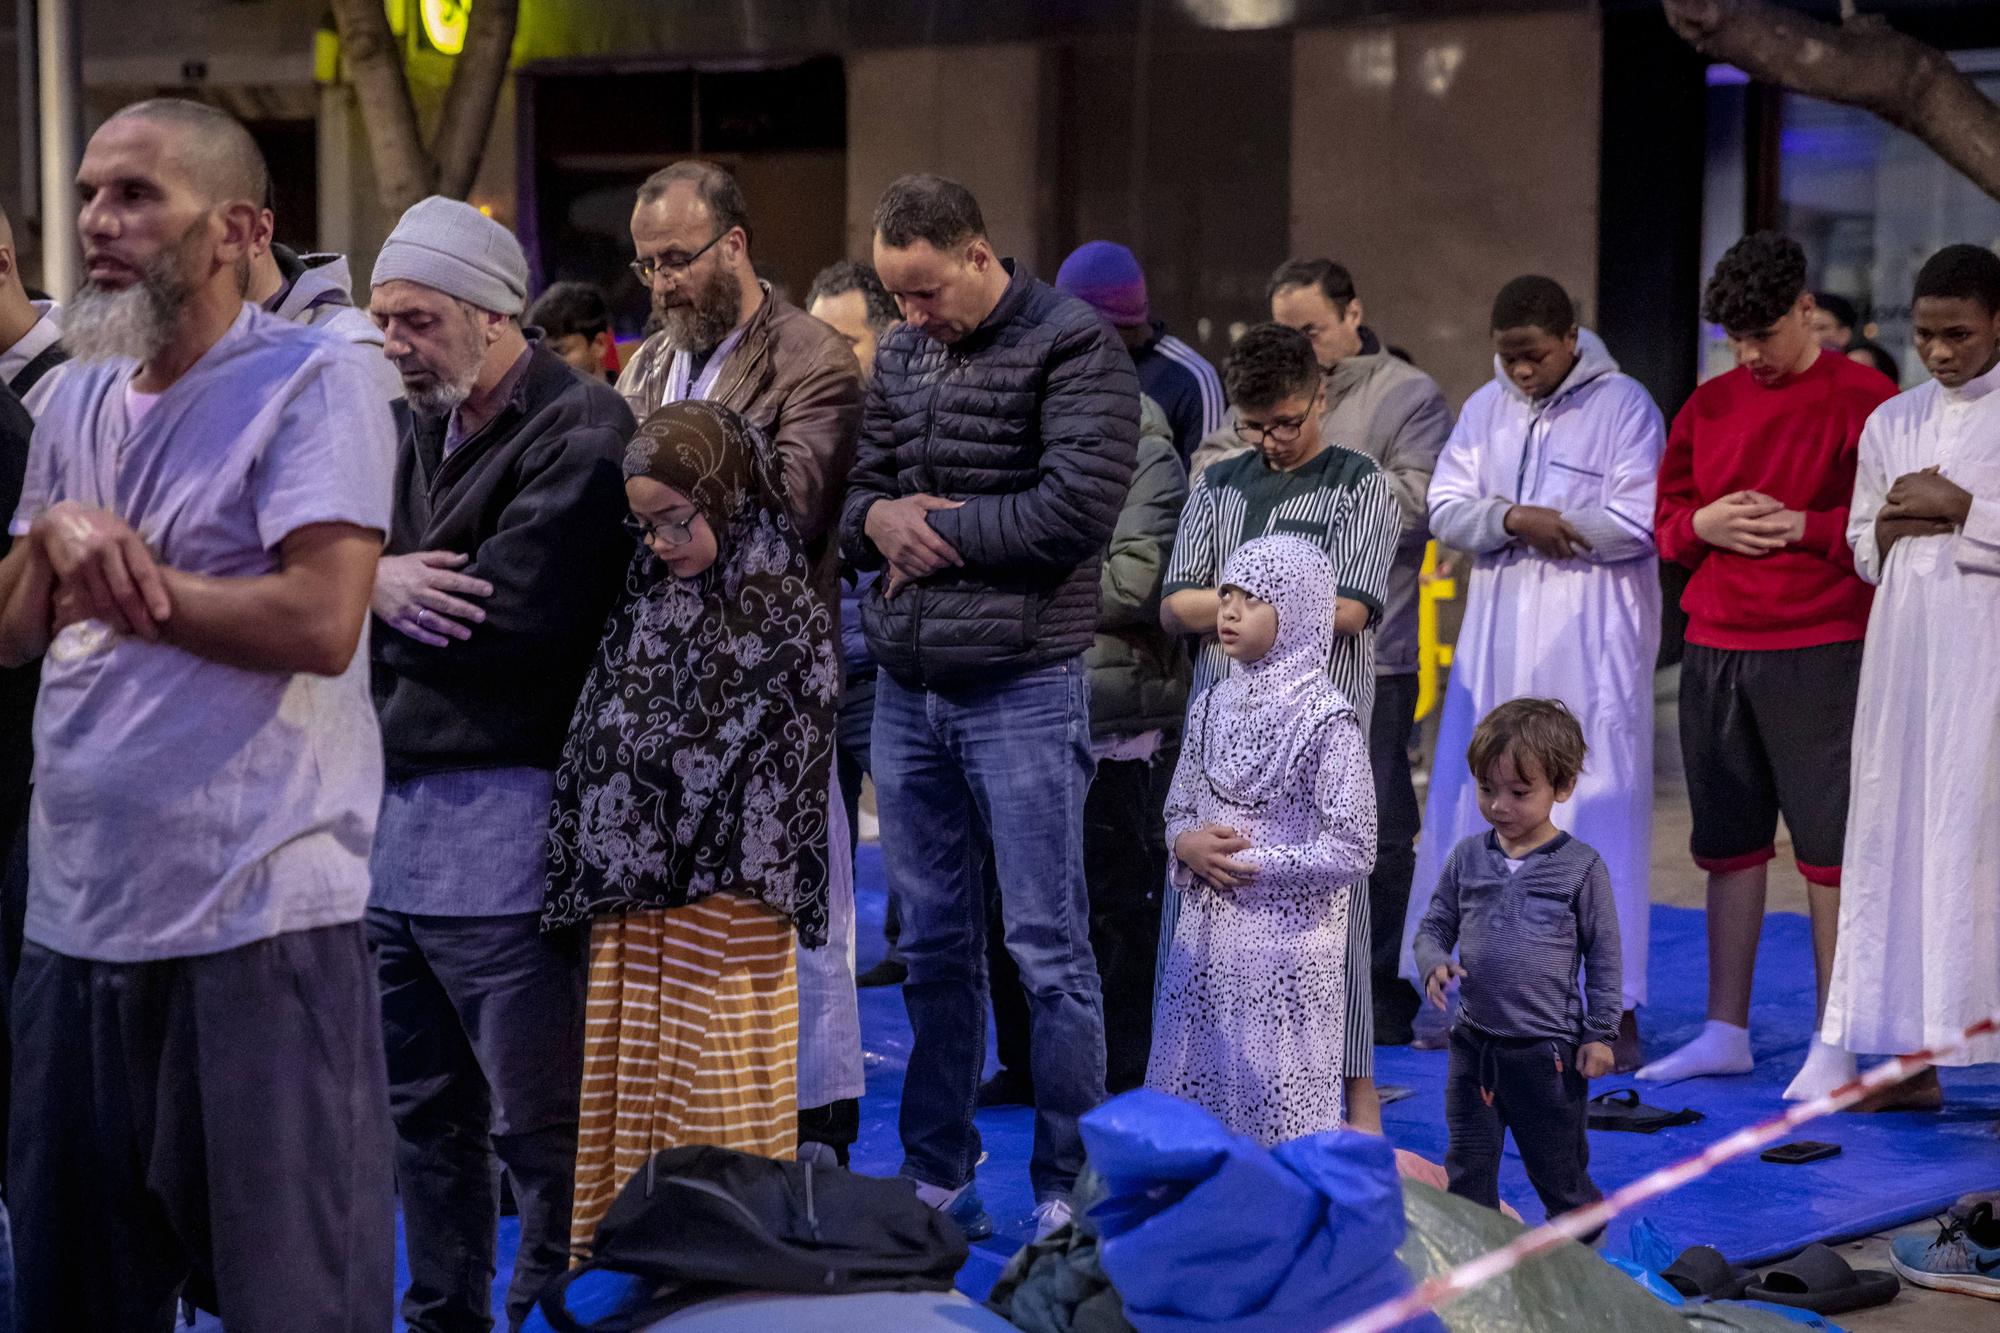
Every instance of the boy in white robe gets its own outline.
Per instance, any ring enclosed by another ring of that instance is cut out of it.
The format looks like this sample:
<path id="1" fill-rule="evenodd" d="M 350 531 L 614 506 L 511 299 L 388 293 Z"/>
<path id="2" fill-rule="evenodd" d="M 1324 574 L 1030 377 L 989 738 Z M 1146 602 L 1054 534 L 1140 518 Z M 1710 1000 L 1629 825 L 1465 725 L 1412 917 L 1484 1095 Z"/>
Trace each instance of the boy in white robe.
<path id="1" fill-rule="evenodd" d="M 1526 696 L 1560 699 L 1581 724 L 1591 756 L 1572 800 L 1557 808 L 1557 825 L 1598 849 L 1611 873 L 1622 948 L 1622 1020 L 1614 1051 L 1619 1071 L 1641 1062 L 1635 1011 L 1645 1000 L 1652 814 L 1652 682 L 1658 647 L 1661 592 L 1651 522 L 1665 425 L 1647 390 L 1620 370 L 1598 337 L 1578 326 L 1568 294 L 1550 278 L 1524 275 L 1503 287 L 1493 306 L 1495 377 L 1468 400 L 1435 470 L 1428 497 L 1431 528 L 1441 542 L 1474 555 L 1466 612 L 1440 722 L 1438 754 L 1462 754 L 1477 721 L 1508 700 Z M 1437 765 L 1432 776 L 1414 882 L 1432 886 L 1457 842 L 1485 827 L 1473 781 L 1462 765 Z M 1405 958 L 1429 898 L 1417 895 L 1405 923 Z"/>
<path id="2" fill-rule="evenodd" d="M 1859 575 L 1878 586 L 1870 617 L 1853 738 L 1852 803 L 1846 835 L 1840 927 L 1822 1040 L 1856 1054 L 1901 1053 L 1944 1042 L 2000 1006 L 2000 675 L 1990 658 L 2000 641 L 2000 256 L 1977 245 L 1953 245 L 1932 256 L 1916 277 L 1913 311 L 1914 342 L 1934 379 L 1881 405 L 1864 427 L 1848 533 Z M 1936 1109 L 1943 1098 L 1934 1069 L 1872 1101 L 1872 1109 Z M 2000 1061 L 2000 1039 L 1988 1034 L 1944 1060 L 1954 1065 Z"/>

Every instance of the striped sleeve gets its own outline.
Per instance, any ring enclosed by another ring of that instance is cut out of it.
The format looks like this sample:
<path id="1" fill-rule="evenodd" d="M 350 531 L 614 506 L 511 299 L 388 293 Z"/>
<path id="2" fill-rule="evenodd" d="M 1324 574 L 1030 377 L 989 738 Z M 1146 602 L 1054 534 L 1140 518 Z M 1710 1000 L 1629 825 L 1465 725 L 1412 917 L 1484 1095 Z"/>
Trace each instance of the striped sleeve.
<path id="1" fill-rule="evenodd" d="M 1213 366 L 1190 345 L 1171 335 L 1165 335 L 1154 345 L 1157 351 L 1186 370 L 1199 392 L 1202 422 L 1200 436 L 1204 438 L 1223 426 L 1226 410 L 1226 402 L 1221 380 Z"/>
<path id="2" fill-rule="evenodd" d="M 1214 588 L 1220 575 L 1216 537 L 1217 522 L 1215 498 L 1207 477 L 1203 475 L 1195 479 L 1181 516 L 1162 590 L 1163 597 L 1185 590 Z"/>
<path id="3" fill-rule="evenodd" d="M 1402 525 L 1394 497 L 1380 472 L 1372 469 L 1347 489 L 1347 501 L 1330 535 L 1329 552 L 1333 564 L 1337 594 L 1368 606 L 1371 625 L 1379 621 L 1386 595 L 1389 572 Z"/>

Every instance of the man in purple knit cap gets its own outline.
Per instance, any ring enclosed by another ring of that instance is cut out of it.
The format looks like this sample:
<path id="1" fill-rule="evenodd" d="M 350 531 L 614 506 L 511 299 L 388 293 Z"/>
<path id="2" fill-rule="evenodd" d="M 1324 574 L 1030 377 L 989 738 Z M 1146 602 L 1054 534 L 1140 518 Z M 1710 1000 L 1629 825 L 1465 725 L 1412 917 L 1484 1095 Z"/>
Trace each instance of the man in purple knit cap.
<path id="1" fill-rule="evenodd" d="M 1131 250 L 1111 241 L 1093 240 L 1077 248 L 1060 266 L 1055 285 L 1091 305 L 1117 332 L 1133 358 L 1143 393 L 1160 404 L 1169 419 L 1177 451 L 1185 465 L 1202 438 L 1223 426 L 1227 409 L 1220 379 L 1214 367 L 1191 346 L 1166 332 L 1162 321 L 1151 317 L 1144 274 Z"/>

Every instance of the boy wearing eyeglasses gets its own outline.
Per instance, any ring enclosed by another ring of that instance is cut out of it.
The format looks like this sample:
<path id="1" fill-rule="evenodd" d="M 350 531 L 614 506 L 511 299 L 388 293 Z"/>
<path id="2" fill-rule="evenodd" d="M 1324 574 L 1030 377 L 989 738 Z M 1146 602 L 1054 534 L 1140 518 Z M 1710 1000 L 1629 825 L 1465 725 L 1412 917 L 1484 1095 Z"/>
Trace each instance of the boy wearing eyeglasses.
<path id="1" fill-rule="evenodd" d="M 1375 462 L 1328 439 L 1323 431 L 1324 377 L 1310 340 L 1297 330 L 1271 322 L 1251 328 L 1235 345 L 1224 367 L 1224 385 L 1235 411 L 1235 430 L 1250 451 L 1211 465 L 1196 478 L 1181 519 L 1163 591 L 1161 624 L 1172 633 L 1200 637 L 1191 701 L 1229 673 L 1232 665 L 1215 638 L 1221 568 L 1240 545 L 1275 533 L 1299 536 L 1325 549 L 1333 565 L 1337 596 L 1328 678 L 1355 708 L 1365 735 L 1374 693 L 1374 627 L 1380 620 L 1401 523 L 1394 497 Z M 1347 1118 L 1355 1127 L 1380 1133 L 1380 1113 L 1372 1076 L 1373 1030 L 1369 918 L 1366 892 L 1353 895 L 1349 916 L 1348 1021 L 1343 1064 Z M 1163 930 L 1170 935 L 1179 901 L 1170 891 Z"/>

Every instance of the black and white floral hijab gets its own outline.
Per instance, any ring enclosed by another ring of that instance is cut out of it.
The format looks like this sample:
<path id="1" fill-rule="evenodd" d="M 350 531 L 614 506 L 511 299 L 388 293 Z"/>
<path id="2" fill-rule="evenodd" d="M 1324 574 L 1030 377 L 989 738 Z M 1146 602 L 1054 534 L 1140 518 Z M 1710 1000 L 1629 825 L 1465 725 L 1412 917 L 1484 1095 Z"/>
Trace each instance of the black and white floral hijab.
<path id="1" fill-rule="evenodd" d="M 811 584 L 809 561 L 786 508 L 774 449 L 761 431 L 732 410 L 704 400 L 663 406 L 647 418 L 627 450 L 624 475 L 650 477 L 687 495 L 717 536 L 718 556 L 711 568 L 689 579 L 676 578 L 643 545 L 635 558 L 573 718 L 556 784 L 544 929 L 560 928 L 594 916 L 680 906 L 722 891 L 754 898 L 791 918 L 802 941 L 814 947 L 826 939 L 829 879 L 828 802 L 840 671 L 829 609 Z"/>

